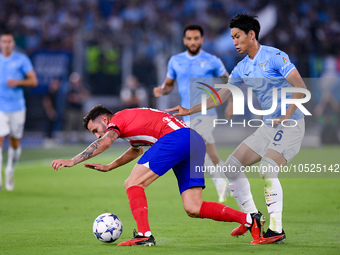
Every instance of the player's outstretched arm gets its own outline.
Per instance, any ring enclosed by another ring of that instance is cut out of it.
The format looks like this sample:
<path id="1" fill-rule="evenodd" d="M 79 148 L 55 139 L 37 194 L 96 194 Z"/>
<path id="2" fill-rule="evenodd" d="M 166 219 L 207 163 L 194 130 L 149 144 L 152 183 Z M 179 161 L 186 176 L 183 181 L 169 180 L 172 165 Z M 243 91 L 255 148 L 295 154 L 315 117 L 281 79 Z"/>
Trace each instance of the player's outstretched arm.
<path id="1" fill-rule="evenodd" d="M 144 150 L 144 148 L 142 147 L 137 148 L 131 147 L 118 158 L 109 164 L 105 165 L 100 164 L 88 163 L 84 163 L 84 166 L 88 168 L 94 169 L 103 172 L 107 172 L 114 169 L 126 164 L 135 159 L 142 154 L 143 154 Z"/>
<path id="2" fill-rule="evenodd" d="M 175 80 L 169 79 L 171 78 L 166 78 L 165 82 L 160 86 L 154 88 L 153 91 L 155 97 L 161 97 L 161 96 L 169 94 L 173 89 L 174 87 Z"/>
<path id="3" fill-rule="evenodd" d="M 51 166 L 55 170 L 61 169 L 64 167 L 71 167 L 77 164 L 95 156 L 101 153 L 109 148 L 114 141 L 118 138 L 118 134 L 115 131 L 111 130 L 113 131 L 108 131 L 104 136 L 90 144 L 84 151 L 80 153 L 70 160 L 59 159 L 52 161 Z"/>
<path id="4" fill-rule="evenodd" d="M 191 114 L 190 111 L 190 109 L 188 109 L 178 105 L 178 106 L 172 108 L 166 109 L 164 110 L 167 112 L 168 112 L 179 111 L 177 112 L 172 115 L 177 116 L 186 116 Z"/>

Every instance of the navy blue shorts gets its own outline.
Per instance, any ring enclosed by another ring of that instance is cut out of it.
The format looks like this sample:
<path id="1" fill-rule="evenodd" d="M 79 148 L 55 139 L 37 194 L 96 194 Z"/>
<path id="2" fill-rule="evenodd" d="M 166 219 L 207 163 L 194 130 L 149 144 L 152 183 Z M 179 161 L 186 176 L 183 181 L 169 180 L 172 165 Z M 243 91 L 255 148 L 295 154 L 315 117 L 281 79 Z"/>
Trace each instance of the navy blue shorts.
<path id="1" fill-rule="evenodd" d="M 206 146 L 202 137 L 194 130 L 187 128 L 182 128 L 163 136 L 139 159 L 138 164 L 146 165 L 155 173 L 161 176 L 165 174 L 168 170 L 172 168 L 177 178 L 180 194 L 191 187 L 200 187 L 205 188 L 204 173 L 196 173 L 195 172 L 195 166 L 204 166 L 204 159 L 206 151 Z M 195 173 L 195 179 L 190 177 L 190 173 Z"/>

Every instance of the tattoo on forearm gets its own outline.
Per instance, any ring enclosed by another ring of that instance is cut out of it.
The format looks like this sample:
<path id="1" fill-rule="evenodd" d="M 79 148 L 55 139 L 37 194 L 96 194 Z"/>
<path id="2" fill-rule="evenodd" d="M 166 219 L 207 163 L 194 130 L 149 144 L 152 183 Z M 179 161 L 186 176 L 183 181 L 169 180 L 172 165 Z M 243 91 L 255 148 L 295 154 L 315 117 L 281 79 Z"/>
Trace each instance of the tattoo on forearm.
<path id="1" fill-rule="evenodd" d="M 118 137 L 118 133 L 114 131 L 108 131 L 103 137 L 95 141 L 90 145 L 82 152 L 73 158 L 74 163 L 77 164 L 90 158 L 94 156 L 94 154 L 97 155 L 98 153 L 95 154 L 96 150 L 103 144 L 104 140 L 105 139 L 109 138 L 112 144 Z M 101 150 L 99 153 L 102 152 Z"/>
<path id="2" fill-rule="evenodd" d="M 100 140 L 97 140 L 90 145 L 82 152 L 76 156 L 72 159 L 74 162 L 76 164 L 86 160 L 92 157 L 95 151 L 96 150 L 97 150 L 101 143 L 102 139 L 98 139 Z"/>

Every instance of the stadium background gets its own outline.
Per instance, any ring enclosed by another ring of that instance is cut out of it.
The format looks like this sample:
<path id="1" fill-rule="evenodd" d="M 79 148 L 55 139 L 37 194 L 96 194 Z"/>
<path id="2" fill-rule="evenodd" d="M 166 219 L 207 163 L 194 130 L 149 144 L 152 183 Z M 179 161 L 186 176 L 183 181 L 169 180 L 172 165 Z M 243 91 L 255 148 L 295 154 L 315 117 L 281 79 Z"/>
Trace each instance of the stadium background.
<path id="1" fill-rule="evenodd" d="M 335 132 L 339 137 L 339 111 L 328 106 L 320 116 L 315 116 L 314 108 L 320 101 L 323 90 L 320 85 L 320 81 L 328 80 L 329 86 L 324 86 L 325 90 L 330 91 L 339 103 L 340 89 L 336 86 L 340 71 L 340 19 L 337 14 L 340 10 L 339 2 L 335 0 L 294 0 L 280 1 L 260 0 L 242 1 L 218 0 L 186 0 L 182 1 L 170 0 L 153 1 L 149 0 L 126 1 L 122 0 L 81 0 L 41 1 L 5 0 L 0 2 L 0 29 L 11 29 L 14 33 L 18 50 L 27 53 L 32 60 L 39 79 L 39 86 L 34 89 L 26 89 L 26 95 L 28 110 L 24 145 L 42 145 L 46 120 L 42 104 L 42 97 L 47 93 L 48 85 L 52 78 L 58 77 L 62 79 L 62 85 L 57 98 L 57 110 L 60 117 L 54 126 L 55 144 L 64 142 L 60 133 L 64 128 L 66 97 L 69 86 L 69 77 L 72 72 L 80 73 L 84 84 L 91 91 L 91 96 L 84 105 L 84 112 L 97 103 L 105 104 L 113 110 L 121 110 L 120 92 L 128 76 L 132 74 L 136 76 L 148 93 L 147 106 L 161 109 L 178 104 L 178 95 L 175 91 L 170 95 L 157 100 L 152 95 L 152 88 L 159 85 L 165 80 L 167 62 L 170 56 L 184 50 L 182 39 L 182 30 L 185 25 L 192 23 L 201 24 L 205 30 L 203 49 L 220 57 L 230 73 L 237 62 L 243 58 L 235 49 L 229 34 L 228 22 L 237 12 L 256 12 L 261 23 L 260 43 L 276 47 L 286 52 L 297 67 L 302 76 L 311 80 L 306 81 L 313 98 L 307 105 L 313 116 L 306 119 L 307 127 L 304 146 L 318 146 L 324 143 L 338 143 L 339 139 L 334 137 Z M 230 135 L 223 143 L 236 144 L 251 131 L 244 129 L 243 133 L 239 128 L 234 135 Z M 223 119 L 223 106 L 217 110 Z M 327 138 L 322 137 L 323 132 Z"/>
<path id="2" fill-rule="evenodd" d="M 135 246 L 120 250 L 115 243 L 106 245 L 97 241 L 92 234 L 92 222 L 102 212 L 116 213 L 123 221 L 124 231 L 120 240 L 130 239 L 135 223 L 131 214 L 123 184 L 133 166 L 134 162 L 106 174 L 86 169 L 80 164 L 70 169 L 54 172 L 49 165 L 54 158 L 69 158 L 82 150 L 94 139 L 93 135 L 86 131 L 86 144 L 66 144 L 62 132 L 65 128 L 66 95 L 70 86 L 69 77 L 72 72 L 78 72 L 92 95 L 84 104 L 84 111 L 98 102 L 108 105 L 114 110 L 121 108 L 120 91 L 130 74 L 135 74 L 148 91 L 148 106 L 162 108 L 178 104 L 178 96 L 175 92 L 157 101 L 152 95 L 152 88 L 165 80 L 167 62 L 170 56 L 185 50 L 182 41 L 182 27 L 190 23 L 200 23 L 205 29 L 204 49 L 221 57 L 229 72 L 242 57 L 236 51 L 229 37 L 228 25 L 230 18 L 238 12 L 253 11 L 259 15 L 262 27 L 259 42 L 279 48 L 288 53 L 304 78 L 313 96 L 307 107 L 314 115 L 306 118 L 307 127 L 303 147 L 298 155 L 289 165 L 320 164 L 328 168 L 339 163 L 339 112 L 329 107 L 317 118 L 315 111 L 323 93 L 334 95 L 338 104 L 340 95 L 338 81 L 340 66 L 340 8 L 338 0 L 287 0 L 283 1 L 251 0 L 232 1 L 228 0 L 153 0 L 128 1 L 124 0 L 61 0 L 0 0 L 0 29 L 9 28 L 14 32 L 18 50 L 27 53 L 32 60 L 39 79 L 39 87 L 25 90 L 28 108 L 26 128 L 23 141 L 23 152 L 15 174 L 15 191 L 0 191 L 0 254 L 126 254 L 224 254 L 339 254 L 340 195 L 339 174 L 331 171 L 325 175 L 299 174 L 280 179 L 284 190 L 284 228 L 287 235 L 286 245 L 250 246 L 251 236 L 247 234 L 240 238 L 232 238 L 228 235 L 237 224 L 192 219 L 186 216 L 178 194 L 175 177 L 170 173 L 165 175 L 147 189 L 152 230 L 157 239 L 157 245 L 150 250 Z M 62 88 L 59 92 L 57 107 L 61 117 L 55 126 L 55 142 L 45 148 L 44 135 L 46 120 L 42 105 L 50 80 L 55 77 L 62 77 Z M 251 129 L 235 129 L 222 127 L 216 130 L 219 154 L 224 161 L 244 136 L 250 135 Z M 263 196 L 263 181 L 259 178 L 250 178 L 252 193 L 259 210 L 268 216 Z M 106 164 L 118 156 L 129 146 L 125 141 L 123 146 L 115 146 L 92 161 Z M 207 187 L 204 191 L 204 200 L 216 201 L 216 193 L 212 181 L 207 179 Z M 233 208 L 239 208 L 234 198 L 229 198 L 226 204 Z M 218 112 L 223 119 L 223 107 L 219 107 Z M 4 168 L 7 158 L 5 145 Z M 333 142 L 335 146 L 324 146 Z"/>

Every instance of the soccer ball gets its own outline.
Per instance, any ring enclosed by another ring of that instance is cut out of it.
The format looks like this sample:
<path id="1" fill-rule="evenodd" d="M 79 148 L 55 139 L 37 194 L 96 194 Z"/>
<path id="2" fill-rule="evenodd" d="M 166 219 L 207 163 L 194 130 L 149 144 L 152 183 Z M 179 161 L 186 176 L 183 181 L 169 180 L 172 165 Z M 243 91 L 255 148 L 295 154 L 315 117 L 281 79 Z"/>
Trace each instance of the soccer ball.
<path id="1" fill-rule="evenodd" d="M 103 242 L 107 242 L 110 243 L 115 241 L 121 236 L 123 229 L 122 223 L 120 219 L 115 215 L 110 213 L 103 213 L 96 218 L 93 224 L 93 232 L 97 239 Z"/>

